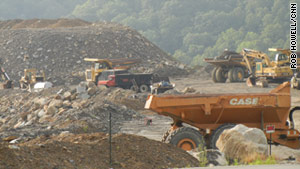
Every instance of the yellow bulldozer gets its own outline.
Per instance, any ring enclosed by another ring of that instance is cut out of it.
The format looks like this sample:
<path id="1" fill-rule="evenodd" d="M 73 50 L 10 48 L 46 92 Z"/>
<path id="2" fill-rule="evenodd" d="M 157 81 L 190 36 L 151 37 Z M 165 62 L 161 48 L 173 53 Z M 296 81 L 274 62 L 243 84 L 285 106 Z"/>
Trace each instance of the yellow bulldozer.
<path id="1" fill-rule="evenodd" d="M 130 68 L 130 65 L 137 64 L 135 63 L 140 63 L 141 61 L 140 59 L 132 58 L 128 58 L 112 59 L 108 59 L 88 58 L 84 58 L 85 61 L 91 62 L 93 63 L 90 69 L 86 69 L 85 73 L 86 81 L 91 81 L 97 83 L 98 78 L 101 73 L 105 70 L 112 69 L 122 69 L 126 70 Z"/>
<path id="2" fill-rule="evenodd" d="M 41 82 L 45 82 L 45 75 L 44 71 L 40 71 L 39 73 L 36 69 L 24 69 L 24 76 L 22 76 L 19 82 L 20 84 L 20 89 L 27 90 L 31 90 L 36 83 Z"/>
<path id="3" fill-rule="evenodd" d="M 267 83 L 269 79 L 270 80 L 282 82 L 281 81 L 291 80 L 291 86 L 294 88 L 300 89 L 300 82 L 298 78 L 299 78 L 300 66 L 299 66 L 295 69 L 291 69 L 290 66 L 290 56 L 292 52 L 288 49 L 273 48 L 269 48 L 269 51 L 275 52 L 279 52 L 275 55 L 275 59 L 272 61 L 268 55 L 260 51 L 249 49 L 243 49 L 242 52 L 243 57 L 247 65 L 250 75 L 250 76 L 247 80 L 247 84 L 250 86 L 256 85 L 256 81 L 259 80 L 260 82 Z M 256 61 L 255 67 L 253 67 L 251 63 L 252 63 L 253 58 L 261 61 Z M 300 63 L 300 59 L 298 57 L 298 63 Z M 265 86 L 267 85 L 262 85 Z"/>

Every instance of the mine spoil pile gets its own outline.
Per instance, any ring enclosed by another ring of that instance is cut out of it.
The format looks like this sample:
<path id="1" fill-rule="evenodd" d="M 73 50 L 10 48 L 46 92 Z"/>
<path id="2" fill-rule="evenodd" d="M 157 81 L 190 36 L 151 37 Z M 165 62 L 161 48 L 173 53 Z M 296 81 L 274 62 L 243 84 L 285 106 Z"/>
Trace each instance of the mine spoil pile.
<path id="1" fill-rule="evenodd" d="M 22 144 L 13 145 L 8 145 L 5 143 L 0 143 L 0 168 L 82 168 L 110 168 L 109 161 L 108 137 L 102 133 L 95 133 L 91 134 L 61 134 L 56 136 L 48 137 L 43 136 Z M 119 134 L 112 137 L 112 158 L 112 167 L 115 168 L 135 169 L 146 168 L 168 168 L 192 166 L 197 166 L 198 161 L 186 152 L 178 148 L 157 141 L 146 139 L 145 137 L 123 134 Z"/>
<path id="2" fill-rule="evenodd" d="M 35 137 L 39 135 L 45 135 L 58 134 L 62 132 L 82 133 L 83 132 L 108 132 L 108 117 L 110 112 L 112 116 L 112 132 L 116 134 L 119 130 L 122 122 L 126 120 L 138 119 L 143 117 L 135 109 L 142 108 L 144 103 L 141 101 L 146 99 L 143 94 L 136 95 L 133 91 L 114 88 L 114 89 L 102 87 L 97 87 L 91 82 L 85 93 L 78 93 L 76 89 L 60 88 L 58 87 L 45 90 L 41 92 L 34 93 L 30 93 L 19 90 L 9 93 L 5 92 L 8 90 L 1 91 L 0 116 L 0 137 L 3 138 L 13 136 L 19 140 L 27 140 Z M 135 103 L 134 108 L 131 103 Z"/>
<path id="3" fill-rule="evenodd" d="M 82 60 L 86 57 L 97 58 L 140 58 L 143 62 L 132 69 L 135 72 L 151 72 L 169 76 L 186 74 L 185 66 L 177 62 L 170 56 L 164 52 L 136 31 L 128 27 L 112 23 L 90 23 L 85 21 L 79 20 L 60 19 L 56 20 L 20 20 L 0 21 L 0 53 L 2 64 L 13 80 L 18 81 L 23 73 L 24 68 L 44 69 L 48 80 L 56 85 L 62 85 L 77 84 L 84 79 L 84 70 L 90 66 L 90 64 Z"/>

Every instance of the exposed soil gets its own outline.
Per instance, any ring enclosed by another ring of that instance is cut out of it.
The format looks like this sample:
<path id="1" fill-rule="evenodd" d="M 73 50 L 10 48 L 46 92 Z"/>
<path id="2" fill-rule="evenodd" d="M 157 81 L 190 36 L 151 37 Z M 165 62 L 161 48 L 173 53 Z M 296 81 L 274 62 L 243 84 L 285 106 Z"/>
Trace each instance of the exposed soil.
<path id="1" fill-rule="evenodd" d="M 108 138 L 105 134 L 99 133 L 95 133 L 93 134 L 82 134 L 78 135 L 68 134 L 63 134 L 53 137 L 40 137 L 23 144 L 9 145 L 4 143 L 0 144 L 0 168 L 47 168 L 51 169 L 70 168 L 110 168 L 109 159 L 109 145 Z M 112 136 L 112 168 L 126 168 L 130 169 L 151 168 L 168 168 L 192 166 L 198 166 L 198 161 L 186 152 L 174 146 L 151 140 L 144 137 L 124 134 L 120 134 Z"/>

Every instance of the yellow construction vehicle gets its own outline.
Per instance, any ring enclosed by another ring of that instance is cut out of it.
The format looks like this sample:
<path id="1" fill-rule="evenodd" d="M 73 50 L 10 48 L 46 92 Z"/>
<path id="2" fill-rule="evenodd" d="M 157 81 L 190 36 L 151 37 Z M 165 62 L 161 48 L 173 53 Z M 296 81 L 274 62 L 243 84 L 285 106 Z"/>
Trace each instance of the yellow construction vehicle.
<path id="1" fill-rule="evenodd" d="M 274 80 L 281 81 L 293 79 L 291 82 L 292 87 L 296 88 L 300 87 L 299 82 L 297 79 L 298 73 L 299 71 L 300 73 L 300 66 L 298 66 L 296 70 L 295 68 L 294 70 L 290 68 L 290 56 L 291 52 L 289 49 L 269 48 L 269 51 L 280 52 L 275 55 L 275 60 L 271 61 L 268 55 L 260 51 L 258 51 L 250 49 L 243 49 L 242 52 L 243 57 L 247 65 L 248 69 L 250 73 L 250 77 L 248 78 L 247 83 L 250 87 L 256 84 L 256 79 L 262 80 L 267 83 L 267 80 Z M 252 66 L 249 60 L 249 58 L 253 58 L 258 59 L 261 61 L 257 61 L 255 67 Z M 300 63 L 300 59 L 298 59 L 298 63 Z"/>
<path id="2" fill-rule="evenodd" d="M 36 69 L 24 69 L 24 76 L 22 76 L 19 82 L 20 84 L 20 88 L 26 90 L 31 90 L 31 89 L 36 83 L 40 82 L 44 82 L 45 80 L 45 75 L 44 71 L 41 71 L 39 74 Z"/>
<path id="3" fill-rule="evenodd" d="M 90 69 L 86 69 L 85 73 L 86 79 L 86 81 L 91 81 L 97 83 L 97 78 L 104 70 L 113 69 L 122 69 L 126 70 L 130 68 L 129 64 L 130 65 L 138 63 L 142 62 L 141 61 L 140 59 L 130 58 L 112 59 L 106 59 L 88 58 L 84 58 L 84 60 L 89 62 L 93 62 L 93 64 L 91 68 Z"/>
<path id="4" fill-rule="evenodd" d="M 216 56 L 215 58 L 205 58 L 204 61 L 214 66 L 214 68 L 212 72 L 212 78 L 213 82 L 218 83 L 225 83 L 227 79 L 231 82 L 242 82 L 246 76 L 246 79 L 249 75 L 249 74 L 246 62 L 244 61 L 243 56 L 239 53 L 232 51 L 225 50 L 220 56 Z M 255 66 L 254 58 L 248 58 L 249 63 L 251 67 Z"/>

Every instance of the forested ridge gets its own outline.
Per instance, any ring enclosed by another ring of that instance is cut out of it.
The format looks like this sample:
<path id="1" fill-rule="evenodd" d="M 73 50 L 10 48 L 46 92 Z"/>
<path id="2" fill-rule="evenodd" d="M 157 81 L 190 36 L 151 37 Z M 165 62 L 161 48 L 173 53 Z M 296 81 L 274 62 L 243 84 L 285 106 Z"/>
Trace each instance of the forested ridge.
<path id="1" fill-rule="evenodd" d="M 250 48 L 266 52 L 268 47 L 289 48 L 289 35 L 290 23 L 289 8 L 290 2 L 297 2 L 300 6 L 300 0 L 253 0 L 249 1 L 241 0 L 228 0 L 224 1 L 218 0 L 167 0 L 163 1 L 159 0 L 66 0 L 62 1 L 56 0 L 45 0 L 41 1 L 33 0 L 2 0 L 0 3 L 0 17 L 2 20 L 7 19 L 19 18 L 23 19 L 34 18 L 52 18 L 65 17 L 78 18 L 90 21 L 102 21 L 115 22 L 130 26 L 138 31 L 164 50 L 185 63 L 194 65 L 203 64 L 203 57 L 213 57 L 220 54 L 225 49 L 239 51 L 243 48 Z"/>

